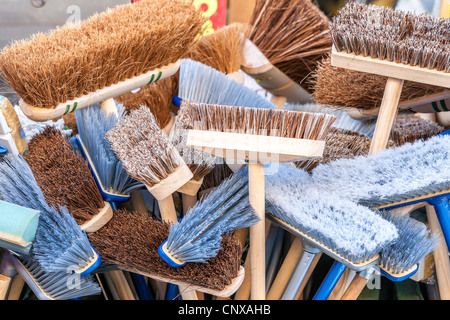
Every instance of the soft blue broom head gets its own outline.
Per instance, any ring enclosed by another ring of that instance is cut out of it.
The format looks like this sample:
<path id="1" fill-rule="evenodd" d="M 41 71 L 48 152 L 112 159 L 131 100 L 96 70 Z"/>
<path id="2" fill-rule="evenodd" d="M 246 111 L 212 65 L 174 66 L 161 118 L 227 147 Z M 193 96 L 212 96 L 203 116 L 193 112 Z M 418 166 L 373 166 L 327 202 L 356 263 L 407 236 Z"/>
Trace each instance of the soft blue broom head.
<path id="1" fill-rule="evenodd" d="M 91 264 L 96 254 L 89 242 L 86 234 L 80 228 L 72 216 L 65 207 L 60 207 L 59 213 L 57 208 L 50 207 L 47 203 L 35 179 L 31 170 L 25 160 L 21 155 L 6 155 L 0 163 L 0 179 L 2 186 L 0 189 L 0 199 L 12 203 L 25 207 L 40 211 L 39 221 L 36 233 L 36 239 L 32 251 L 32 257 L 36 259 L 44 269 L 50 272 L 65 272 L 74 266 L 82 268 Z"/>
<path id="2" fill-rule="evenodd" d="M 115 126 L 120 120 L 126 110 L 121 104 L 117 104 L 118 116 L 112 113 L 109 117 L 98 104 L 83 109 L 77 110 L 76 115 L 77 124 L 79 135 L 89 155 L 98 174 L 101 184 L 106 191 L 122 195 L 129 194 L 135 189 L 143 187 L 143 184 L 131 178 L 125 170 L 113 151 L 111 150 L 109 142 L 105 138 L 105 134 Z"/>
<path id="3" fill-rule="evenodd" d="M 223 73 L 211 67 L 196 61 L 188 59 L 182 59 L 180 66 L 179 89 L 179 99 L 195 101 L 201 103 L 223 105 L 232 106 L 261 108 L 272 109 L 278 108 L 266 99 L 247 87 L 230 78 Z"/>
<path id="4" fill-rule="evenodd" d="M 352 159 L 341 159 L 325 164 L 321 164 L 312 171 L 312 180 L 315 186 L 320 186 L 326 190 L 332 190 L 352 200 L 370 207 L 375 207 L 409 199 L 413 197 L 450 189 L 450 135 L 437 135 L 425 141 L 419 139 L 413 143 L 407 143 L 399 147 L 384 150 L 372 155 L 356 157 Z"/>
<path id="5" fill-rule="evenodd" d="M 173 257 L 185 263 L 190 262 L 196 262 L 205 263 L 211 258 L 215 257 L 221 248 L 222 236 L 223 235 L 237 229 L 249 227 L 257 223 L 260 219 L 249 202 L 248 185 L 248 168 L 245 166 L 224 181 L 211 193 L 205 198 L 200 201 L 192 208 L 188 212 L 181 221 L 170 227 L 169 235 L 166 242 L 168 250 Z"/>
<path id="6" fill-rule="evenodd" d="M 376 212 L 348 200 L 341 196 L 315 188 L 307 183 L 311 178 L 307 172 L 289 165 L 281 164 L 278 173 L 266 177 L 266 194 L 267 210 L 274 216 L 313 239 L 339 256 L 354 263 L 362 263 L 373 257 L 398 237 L 398 231 L 394 224 L 386 220 Z"/>

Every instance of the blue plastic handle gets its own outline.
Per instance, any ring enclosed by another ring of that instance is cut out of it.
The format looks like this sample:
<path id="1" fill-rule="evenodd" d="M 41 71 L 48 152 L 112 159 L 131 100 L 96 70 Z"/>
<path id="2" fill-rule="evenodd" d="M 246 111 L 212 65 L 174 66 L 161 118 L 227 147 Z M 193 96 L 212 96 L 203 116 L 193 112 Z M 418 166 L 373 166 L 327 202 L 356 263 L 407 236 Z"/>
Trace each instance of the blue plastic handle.
<path id="1" fill-rule="evenodd" d="M 347 267 L 341 263 L 337 261 L 335 261 L 326 277 L 322 283 L 316 294 L 313 299 L 314 300 L 327 300 L 329 296 Z"/>
<path id="2" fill-rule="evenodd" d="M 4 155 L 8 153 L 8 149 L 5 147 L 1 145 L 0 146 L 0 155 Z"/>
<path id="3" fill-rule="evenodd" d="M 443 196 L 433 198 L 431 201 L 429 199 L 428 203 L 434 207 L 439 223 L 441 227 L 444 238 L 448 247 L 450 243 L 450 205 L 448 195 L 441 195 Z"/>
<path id="4" fill-rule="evenodd" d="M 179 97 L 175 95 L 174 97 L 173 95 L 172 102 L 173 104 L 179 108 L 181 104 L 182 99 Z"/>

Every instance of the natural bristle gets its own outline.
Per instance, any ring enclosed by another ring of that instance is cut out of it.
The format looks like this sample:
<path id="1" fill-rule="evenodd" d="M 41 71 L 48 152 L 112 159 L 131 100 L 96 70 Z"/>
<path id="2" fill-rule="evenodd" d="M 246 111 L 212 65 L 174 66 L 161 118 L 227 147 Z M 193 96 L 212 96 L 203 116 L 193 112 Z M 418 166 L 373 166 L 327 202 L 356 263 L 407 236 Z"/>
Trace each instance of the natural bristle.
<path id="1" fill-rule="evenodd" d="M 306 79 L 315 68 L 324 55 L 330 52 L 332 45 L 329 30 L 330 21 L 322 11 L 310 0 L 281 0 L 277 1 L 265 0 L 258 0 L 249 23 L 251 27 L 248 37 L 261 51 L 273 65 L 282 71 L 295 82 L 301 84 L 307 91 L 309 88 Z"/>
<path id="2" fill-rule="evenodd" d="M 176 149 L 170 142 L 168 137 L 160 128 L 156 122 L 155 118 L 151 112 L 146 106 L 133 110 L 127 115 L 112 129 L 106 133 L 105 137 L 111 144 L 111 148 L 116 154 L 118 158 L 129 175 L 134 179 L 141 182 L 150 187 L 154 186 L 174 172 L 176 168 L 180 166 L 182 161 Z"/>
<path id="3" fill-rule="evenodd" d="M 431 137 L 441 133 L 446 129 L 437 123 L 430 120 L 426 120 L 416 116 L 405 116 L 403 117 L 398 117 L 394 123 L 392 128 L 390 137 L 398 145 L 402 145 L 409 142 L 413 142 L 420 139 L 425 140 Z"/>
<path id="4" fill-rule="evenodd" d="M 300 139 L 323 140 L 326 136 L 330 127 L 337 118 L 329 114 L 311 113 L 270 109 L 216 105 L 211 105 L 193 102 L 183 101 L 187 106 L 193 125 L 193 129 L 198 130 L 203 130 L 252 134 L 283 137 Z"/>
<path id="5" fill-rule="evenodd" d="M 450 19 L 439 19 L 430 15 L 420 14 L 372 5 L 361 4 L 356 1 L 352 0 L 342 9 L 338 13 L 334 18 L 330 28 L 333 44 L 336 50 L 388 61 L 437 70 L 450 73 Z"/>
<path id="6" fill-rule="evenodd" d="M 82 224 L 91 219 L 94 215 L 98 214 L 99 210 L 105 206 L 103 200 L 87 163 L 79 154 L 76 154 L 72 147 L 60 131 L 53 127 L 47 127 L 43 132 L 33 137 L 29 144 L 29 150 L 26 160 L 30 167 L 49 205 L 58 208 L 58 205 L 66 206 L 69 211 L 74 217 L 78 224 Z"/>
<path id="7" fill-rule="evenodd" d="M 184 281 L 196 285 L 217 290 L 222 290 L 237 276 L 240 265 L 242 250 L 240 243 L 230 234 L 224 235 L 221 245 L 222 249 L 218 252 L 217 256 L 209 259 L 207 263 L 190 263 L 180 268 L 171 267 L 158 255 L 158 247 L 167 239 L 169 232 L 169 224 L 154 219 L 149 217 L 145 217 L 136 212 L 130 212 L 122 209 L 115 211 L 113 219 L 99 231 L 90 235 L 88 239 L 101 256 L 103 260 L 137 272 L 146 272 L 176 280 Z"/>
<path id="8" fill-rule="evenodd" d="M 44 34 L 36 34 L 25 40 L 17 41 L 2 50 L 0 57 L 0 70 L 7 81 L 24 101 L 32 106 L 49 108 L 149 71 L 175 62 L 181 58 L 199 33 L 206 19 L 189 1 L 177 0 L 153 0 L 117 6 L 76 24 L 69 24 Z"/>
<path id="9" fill-rule="evenodd" d="M 326 57 L 318 66 L 310 78 L 310 82 L 313 89 L 312 96 L 317 103 L 330 106 L 349 108 L 370 109 L 380 107 L 383 98 L 387 77 L 380 76 L 375 74 L 360 72 L 332 66 L 330 57 Z M 410 100 L 441 92 L 445 90 L 444 88 L 409 81 L 405 81 L 403 87 L 400 99 L 400 102 L 406 102 Z"/>

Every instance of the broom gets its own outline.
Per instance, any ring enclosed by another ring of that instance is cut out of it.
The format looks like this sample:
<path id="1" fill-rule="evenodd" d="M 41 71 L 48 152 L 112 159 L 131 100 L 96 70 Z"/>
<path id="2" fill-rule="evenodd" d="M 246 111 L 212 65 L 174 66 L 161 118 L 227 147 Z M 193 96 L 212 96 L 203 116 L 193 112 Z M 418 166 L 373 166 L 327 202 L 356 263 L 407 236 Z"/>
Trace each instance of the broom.
<path id="1" fill-rule="evenodd" d="M 159 0 L 120 5 L 75 24 L 69 24 L 44 34 L 36 34 L 25 40 L 16 41 L 11 45 L 4 48 L 0 54 L 0 69 L 5 79 L 21 98 L 19 104 L 26 115 L 34 120 L 43 121 L 58 118 L 68 113 L 120 95 L 148 84 L 171 76 L 179 69 L 178 61 L 199 33 L 206 19 L 190 2 L 178 0 L 163 1 Z"/>

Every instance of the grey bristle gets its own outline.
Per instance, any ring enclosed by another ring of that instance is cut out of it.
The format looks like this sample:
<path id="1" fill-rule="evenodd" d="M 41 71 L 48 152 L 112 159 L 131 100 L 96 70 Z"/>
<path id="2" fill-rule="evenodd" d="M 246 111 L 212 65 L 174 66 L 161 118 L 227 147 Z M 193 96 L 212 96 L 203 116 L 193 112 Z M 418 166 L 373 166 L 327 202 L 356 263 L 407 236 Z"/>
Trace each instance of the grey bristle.
<path id="1" fill-rule="evenodd" d="M 246 166 L 235 173 L 229 178 L 221 183 L 218 188 L 189 210 L 186 216 L 178 223 L 170 227 L 169 235 L 167 241 L 167 247 L 171 255 L 184 262 L 200 262 L 205 263 L 209 259 L 216 256 L 221 247 L 222 235 L 241 228 L 249 227 L 257 223 L 260 219 L 249 202 L 248 185 L 248 168 Z"/>
<path id="2" fill-rule="evenodd" d="M 115 153 L 129 175 L 134 179 L 141 182 L 150 187 L 154 186 L 163 180 L 182 164 L 182 160 L 176 149 L 171 143 L 167 134 L 160 129 L 151 111 L 146 106 L 141 108 L 130 111 L 128 115 L 124 116 L 113 128 L 106 133 L 105 137 L 111 143 L 111 148 Z"/>
<path id="3" fill-rule="evenodd" d="M 33 282 L 41 289 L 44 294 L 55 300 L 67 300 L 94 295 L 100 294 L 101 290 L 100 286 L 93 279 L 90 275 L 81 277 L 74 275 L 67 271 L 57 272 L 48 272 L 40 265 L 38 261 L 30 257 L 22 256 L 17 258 L 22 265 L 29 273 Z"/>
<path id="4" fill-rule="evenodd" d="M 118 117 L 114 114 L 107 116 L 105 112 L 100 108 L 99 103 L 98 104 L 82 109 L 76 111 L 76 118 L 78 131 L 81 139 L 92 161 L 91 163 L 95 168 L 104 189 L 110 192 L 118 194 L 129 194 L 135 189 L 143 187 L 143 184 L 138 182 L 130 177 L 123 168 L 122 165 L 110 147 L 109 142 L 105 139 L 105 135 L 122 117 L 125 110 L 125 107 L 118 108 L 119 113 Z"/>
<path id="5" fill-rule="evenodd" d="M 329 192 L 325 193 L 307 184 L 311 177 L 307 172 L 291 166 L 280 165 L 278 174 L 267 176 L 266 190 L 267 210 L 279 219 L 313 239 L 337 255 L 354 263 L 362 263 L 373 257 L 398 237 L 398 231 L 394 224 L 384 219 L 374 211 L 348 200 L 341 196 Z"/>
<path id="6" fill-rule="evenodd" d="M 448 40 L 450 35 L 450 19 L 441 19 L 425 14 L 418 15 L 412 12 L 372 5 L 359 4 L 356 0 L 352 0 L 342 9 L 338 13 L 334 18 L 330 28 L 333 45 L 337 50 L 389 61 L 427 68 L 450 73 L 450 44 Z"/>
<path id="7" fill-rule="evenodd" d="M 325 190 L 336 190 L 349 199 L 371 207 L 376 207 L 410 199 L 414 197 L 450 190 L 450 135 L 437 135 L 425 141 L 420 140 L 397 147 L 384 150 L 369 156 L 359 156 L 352 159 L 339 159 L 330 163 L 317 166 L 312 172 L 312 178 L 313 184 Z"/>
<path id="8" fill-rule="evenodd" d="M 179 97 L 184 100 L 190 100 L 203 103 L 236 106 L 249 106 L 261 108 L 276 109 L 277 107 L 264 98 L 245 86 L 239 83 L 220 72 L 210 67 L 199 62 L 188 59 L 183 59 L 180 66 L 179 89 Z"/>
<path id="9" fill-rule="evenodd" d="M 22 156 L 18 156 L 10 154 L 4 157 L 2 162 L 0 162 L 0 181 L 2 181 L 2 188 L 0 188 L 0 199 L 12 203 L 25 207 L 40 211 L 39 221 L 34 244 L 33 245 L 32 254 L 47 271 L 58 271 L 67 272 L 68 269 L 76 266 L 75 269 L 82 268 L 89 265 L 93 262 L 94 252 L 85 233 L 80 228 L 74 219 L 69 213 L 65 207 L 60 207 L 59 213 L 57 208 L 50 207 L 45 200 L 44 196 L 39 188 L 30 168 Z"/>
<path id="10" fill-rule="evenodd" d="M 426 225 L 413 218 L 408 214 L 396 214 L 390 211 L 385 211 L 380 213 L 385 219 L 393 223 L 399 231 L 399 238 L 390 245 L 381 251 L 380 256 L 379 266 L 390 272 L 398 274 L 408 271 L 417 264 L 420 260 L 433 251 L 439 246 L 440 240 L 438 235 L 432 233 L 427 229 Z"/>

